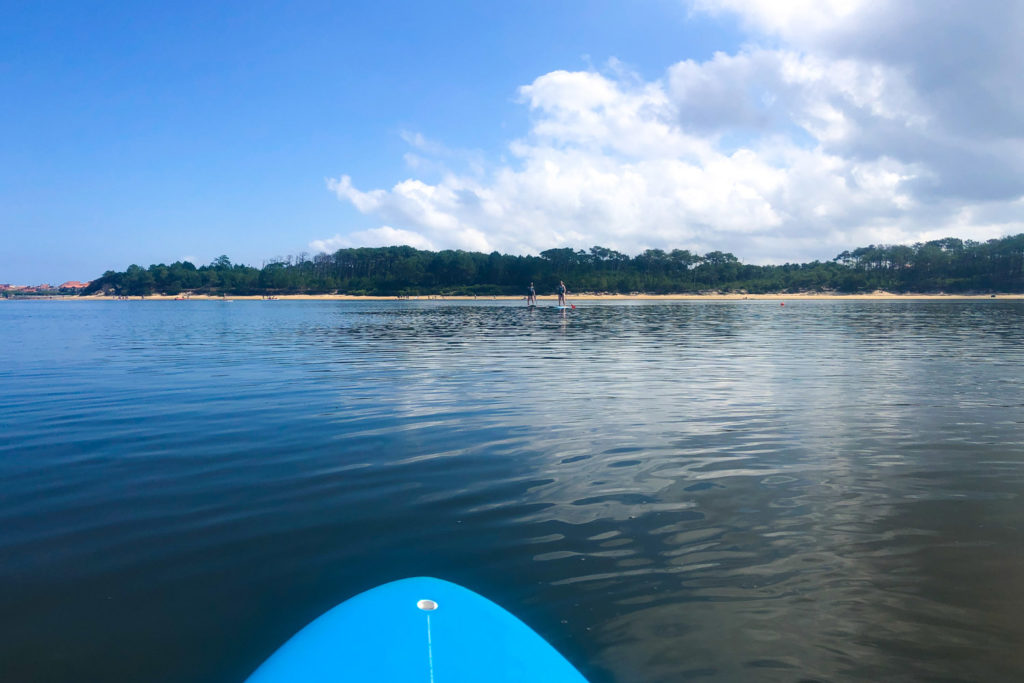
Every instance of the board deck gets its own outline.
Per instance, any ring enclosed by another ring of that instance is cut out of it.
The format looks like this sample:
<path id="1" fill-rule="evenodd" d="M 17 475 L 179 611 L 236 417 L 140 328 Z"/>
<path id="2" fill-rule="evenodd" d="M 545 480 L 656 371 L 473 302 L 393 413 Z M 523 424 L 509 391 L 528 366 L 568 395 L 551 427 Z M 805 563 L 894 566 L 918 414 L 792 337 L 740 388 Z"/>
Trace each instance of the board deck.
<path id="1" fill-rule="evenodd" d="M 506 610 L 466 588 L 436 578 L 418 577 L 385 584 L 350 598 L 310 623 L 278 649 L 247 679 L 247 683 L 366 681 L 394 681 L 436 683 L 460 683 L 474 681 L 560 683 L 587 683 L 583 676 L 543 638 Z"/>

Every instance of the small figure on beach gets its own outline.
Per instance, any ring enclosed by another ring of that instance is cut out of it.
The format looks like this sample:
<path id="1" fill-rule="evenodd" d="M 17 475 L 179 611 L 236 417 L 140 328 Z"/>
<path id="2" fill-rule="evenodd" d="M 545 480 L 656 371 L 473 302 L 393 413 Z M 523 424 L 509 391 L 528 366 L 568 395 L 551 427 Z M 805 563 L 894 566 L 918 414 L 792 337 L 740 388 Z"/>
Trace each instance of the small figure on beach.
<path id="1" fill-rule="evenodd" d="M 531 282 L 528 289 L 527 298 L 527 305 L 532 306 L 536 305 L 536 293 L 533 281 Z"/>
<path id="2" fill-rule="evenodd" d="M 558 306 L 566 306 L 566 299 L 567 289 L 563 281 L 560 281 L 559 285 L 557 289 L 558 295 Z"/>

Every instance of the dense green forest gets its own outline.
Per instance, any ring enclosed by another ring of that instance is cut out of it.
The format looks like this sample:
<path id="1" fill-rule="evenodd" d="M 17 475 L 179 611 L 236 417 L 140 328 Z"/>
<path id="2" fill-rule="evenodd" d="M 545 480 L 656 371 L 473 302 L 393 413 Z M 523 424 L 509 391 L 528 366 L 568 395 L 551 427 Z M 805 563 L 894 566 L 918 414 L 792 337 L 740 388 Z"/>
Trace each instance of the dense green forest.
<path id="1" fill-rule="evenodd" d="M 436 252 L 400 247 L 342 249 L 333 253 L 274 260 L 259 268 L 233 263 L 225 255 L 200 268 L 188 262 L 129 267 L 123 272 L 107 271 L 82 293 L 103 292 L 114 295 L 178 294 L 184 292 L 242 295 L 249 294 L 332 293 L 393 296 L 433 294 L 523 294 L 529 282 L 534 282 L 540 295 L 551 293 L 560 279 L 574 292 L 643 293 L 678 293 L 711 291 L 761 293 L 824 291 L 851 293 L 879 290 L 922 293 L 1024 292 L 1024 234 L 981 242 L 948 238 L 912 245 L 873 245 L 841 253 L 830 261 L 763 266 L 742 264 L 733 254 L 714 251 L 701 256 L 679 248 L 668 252 L 654 248 L 635 256 L 596 246 L 587 251 L 564 248 L 546 250 L 536 257 L 447 250 Z"/>

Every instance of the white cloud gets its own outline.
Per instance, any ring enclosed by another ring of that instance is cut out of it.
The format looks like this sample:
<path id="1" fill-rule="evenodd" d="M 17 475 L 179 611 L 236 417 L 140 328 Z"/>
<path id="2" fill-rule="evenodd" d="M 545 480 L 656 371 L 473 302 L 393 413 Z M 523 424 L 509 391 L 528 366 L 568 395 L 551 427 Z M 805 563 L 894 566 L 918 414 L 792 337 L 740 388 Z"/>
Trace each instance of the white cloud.
<path id="1" fill-rule="evenodd" d="M 456 153 L 413 132 L 402 133 L 413 150 L 407 158 L 412 173 L 431 171 L 435 179 L 408 178 L 388 189 L 358 190 L 347 175 L 327 183 L 334 193 L 363 213 L 391 226 L 315 242 L 314 249 L 376 243 L 532 254 L 556 246 L 586 247 L 598 244 L 634 253 L 648 247 L 728 250 L 751 262 L 828 258 L 846 248 L 881 242 L 908 242 L 948 235 L 982 239 L 1024 230 L 1024 101 L 1016 84 L 1024 59 L 1017 36 L 1024 27 L 1024 5 L 995 2 L 990 22 L 977 19 L 983 12 L 950 2 L 933 15 L 904 3 L 794 0 L 696 0 L 695 11 L 736 14 L 752 32 L 749 44 L 734 55 L 720 53 L 703 62 L 688 60 L 669 66 L 661 79 L 646 82 L 614 62 L 608 73 L 553 71 L 520 88 L 521 103 L 532 113 L 530 130 L 508 145 L 510 160 L 488 165 L 479 157 Z M 462 162 L 463 172 L 450 171 L 445 164 Z M 961 96 L 988 108 L 978 112 Z M 936 80 L 936 61 L 947 70 Z"/>
<path id="2" fill-rule="evenodd" d="M 437 248 L 428 240 L 417 233 L 393 228 L 388 226 L 383 226 L 379 228 L 352 233 L 346 236 L 336 235 L 330 238 L 314 241 L 310 244 L 311 248 L 319 252 L 333 252 L 342 248 L 392 246 L 410 246 L 420 249 L 433 250 Z"/>
<path id="3" fill-rule="evenodd" d="M 838 100 L 829 96 L 822 104 L 833 105 L 850 127 L 840 139 L 822 139 L 828 150 L 852 158 L 876 157 L 884 153 L 908 163 L 921 163 L 929 168 L 928 177 L 915 184 L 916 191 L 933 199 L 953 197 L 968 201 L 1011 200 L 1024 194 L 1024 122 L 1024 94 L 1018 85 L 1024 61 L 1024 43 L 1018 39 L 1024 29 L 1024 5 L 1016 0 L 991 0 L 980 5 L 949 0 L 919 3 L 890 0 L 791 0 L 695 0 L 690 4 L 698 11 L 733 14 L 755 32 L 751 37 L 754 44 L 765 34 L 782 41 L 785 50 L 794 51 L 829 68 L 828 76 L 852 83 L 857 88 Z"/>
<path id="4" fill-rule="evenodd" d="M 693 0 L 692 7 L 696 10 L 714 14 L 728 12 L 738 15 L 748 28 L 765 33 L 777 34 L 790 40 L 809 35 L 821 35 L 846 24 L 869 4 L 868 0 Z"/>

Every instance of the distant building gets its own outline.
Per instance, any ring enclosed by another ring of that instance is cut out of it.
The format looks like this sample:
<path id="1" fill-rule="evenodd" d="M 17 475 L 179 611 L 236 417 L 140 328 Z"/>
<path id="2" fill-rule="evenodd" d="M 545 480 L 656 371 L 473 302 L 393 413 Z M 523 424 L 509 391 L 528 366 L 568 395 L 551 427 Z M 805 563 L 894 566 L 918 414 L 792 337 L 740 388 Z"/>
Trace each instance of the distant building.
<path id="1" fill-rule="evenodd" d="M 36 285 L 22 285 L 0 284 L 0 292 L 39 293 L 53 292 L 59 290 L 66 290 L 77 291 L 87 288 L 91 282 L 69 281 L 55 287 L 48 283 Z"/>

